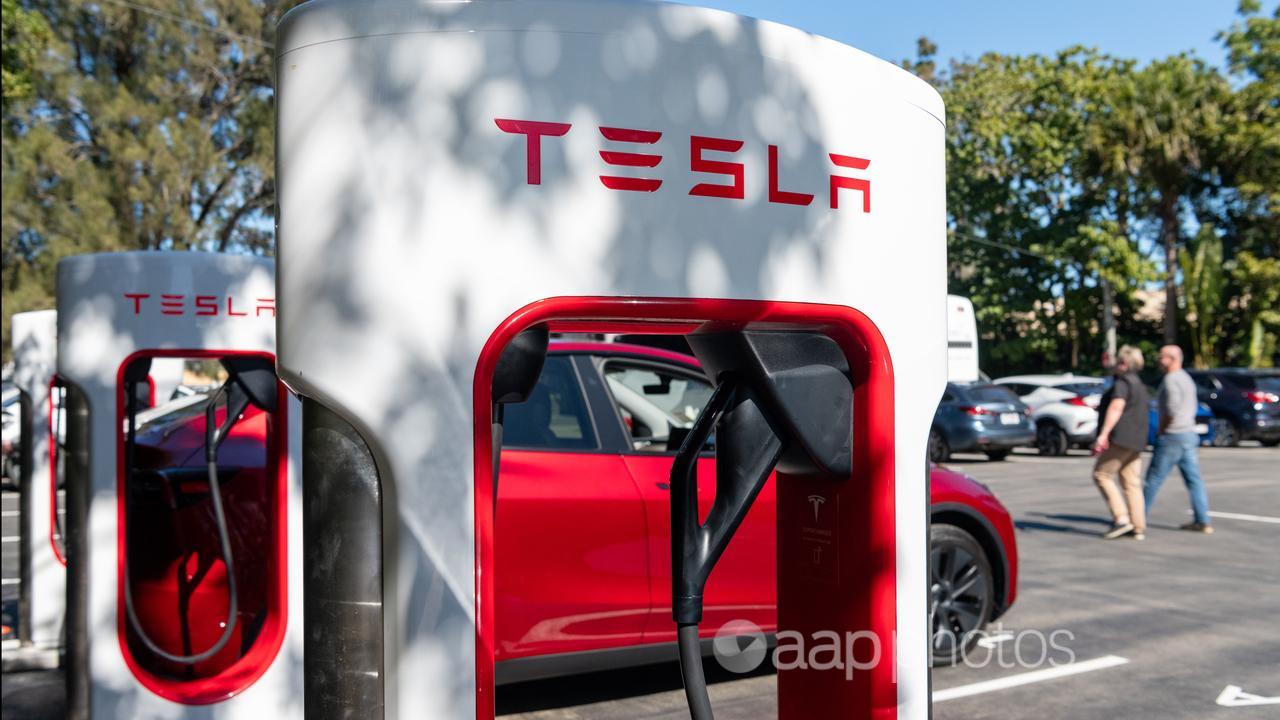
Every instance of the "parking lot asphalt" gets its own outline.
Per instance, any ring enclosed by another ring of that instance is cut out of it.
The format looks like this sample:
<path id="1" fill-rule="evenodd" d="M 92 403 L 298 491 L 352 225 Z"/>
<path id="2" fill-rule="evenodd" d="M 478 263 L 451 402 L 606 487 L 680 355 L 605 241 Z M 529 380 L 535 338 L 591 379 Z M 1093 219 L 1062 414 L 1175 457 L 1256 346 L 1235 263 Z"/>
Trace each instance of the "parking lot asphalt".
<path id="1" fill-rule="evenodd" d="M 1170 718 L 1262 719 L 1280 717 L 1280 704 L 1249 704 L 1249 696 L 1280 698 L 1280 511 L 1280 450 L 1254 446 L 1203 449 L 1201 458 L 1217 532 L 1208 536 L 1177 530 L 1189 517 L 1187 495 L 1175 472 L 1157 498 L 1146 541 L 1099 539 L 1110 520 L 1091 478 L 1092 458 L 1082 450 L 1058 459 L 1020 452 L 1004 462 L 989 462 L 981 455 L 958 455 L 947 465 L 968 473 L 991 487 L 1015 517 L 1021 562 L 1020 598 L 967 665 L 934 670 L 935 720 Z M 510 720 L 687 719 L 677 665 L 668 664 L 499 688 L 499 712 Z M 719 720 L 760 720 L 776 717 L 776 677 L 765 672 L 743 680 L 728 675 L 709 657 L 704 665 L 717 672 L 711 694 Z M 1044 664 L 1037 664 L 1043 647 L 1037 638 L 1057 632 Z M 1017 667 L 1019 654 L 1028 666 Z"/>
<path id="2" fill-rule="evenodd" d="M 1019 599 L 969 665 L 936 669 L 932 677 L 937 720 L 1128 718 L 1280 718 L 1280 704 L 1256 705 L 1248 696 L 1280 698 L 1280 559 L 1280 448 L 1203 448 L 1202 462 L 1217 531 L 1208 537 L 1176 529 L 1189 519 L 1186 493 L 1176 476 L 1167 481 L 1153 512 L 1146 542 L 1098 539 L 1109 520 L 1090 478 L 1091 458 L 1079 450 L 1064 458 L 1045 458 L 1021 451 L 1004 462 L 988 462 L 983 455 L 958 455 L 948 464 L 991 486 L 1017 521 L 1021 574 Z M 498 693 L 499 715 L 512 720 L 675 719 L 688 717 L 675 663 L 502 687 Z M 776 717 L 776 678 L 765 669 L 745 678 L 726 672 L 706 658 L 712 698 L 719 720 L 759 720 Z M 3 537 L 16 535 L 17 494 L 3 493 Z M 16 543 L 3 543 L 3 577 L 16 576 Z M 7 582 L 3 588 L 7 624 L 18 587 Z M 1043 665 L 1038 637 L 1057 632 Z M 22 678 L 5 677 L 7 699 L 23 687 Z M 1016 667 L 1019 654 L 1029 667 Z"/>

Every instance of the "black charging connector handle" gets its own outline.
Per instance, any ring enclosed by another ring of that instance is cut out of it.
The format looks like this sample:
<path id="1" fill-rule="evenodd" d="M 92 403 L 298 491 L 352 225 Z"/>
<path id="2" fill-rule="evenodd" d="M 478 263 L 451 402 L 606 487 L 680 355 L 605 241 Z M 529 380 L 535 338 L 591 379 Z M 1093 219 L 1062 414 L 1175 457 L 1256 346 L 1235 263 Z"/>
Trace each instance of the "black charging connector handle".
<path id="1" fill-rule="evenodd" d="M 673 582 L 673 618 L 678 625 L 701 622 L 703 593 L 708 577 L 773 470 L 784 449 L 784 441 L 752 388 L 744 384 L 734 374 L 725 374 L 676 454 L 671 473 L 671 503 Z M 705 523 L 699 523 L 697 460 L 713 431 L 716 435 L 716 495 Z"/>
<path id="2" fill-rule="evenodd" d="M 693 720 L 714 720 L 703 672 L 698 624 L 702 619 L 704 587 L 712 571 L 782 455 L 785 442 L 753 389 L 733 373 L 722 373 L 712 395 L 678 450 L 671 472 L 671 520 L 673 583 L 672 612 L 677 628 L 679 657 L 687 700 Z M 705 523 L 699 523 L 697 464 L 702 451 L 713 432 L 716 436 L 716 494 Z"/>
<path id="3" fill-rule="evenodd" d="M 495 486 L 494 499 L 495 504 L 497 499 L 496 485 L 499 471 L 503 433 L 504 409 L 507 404 L 525 402 L 535 388 L 546 360 L 550 334 L 547 325 L 535 325 L 520 332 L 503 349 L 496 364 L 491 381 L 492 418 L 491 425 L 491 472 Z"/>
<path id="4" fill-rule="evenodd" d="M 761 404 L 787 440 L 784 454 L 779 460 L 777 470 L 798 475 L 824 475 L 843 478 L 852 473 L 852 444 L 853 380 L 847 358 L 837 341 L 822 333 L 807 331 L 735 331 L 688 335 L 687 342 L 711 378 L 731 372 L 756 392 Z"/>
<path id="5" fill-rule="evenodd" d="M 227 583 L 228 599 L 227 618 L 220 636 L 212 646 L 196 654 L 183 655 L 166 652 L 148 635 L 136 613 L 126 552 L 125 564 L 124 592 L 127 617 L 138 639 L 154 654 L 168 661 L 184 665 L 194 665 L 216 656 L 231 640 L 238 621 L 238 582 L 225 511 L 223 507 L 217 462 L 217 451 L 251 403 L 269 413 L 277 410 L 277 380 L 272 363 L 265 358 L 252 356 L 233 356 L 221 360 L 229 375 L 228 379 L 208 400 L 205 411 L 205 441 L 209 491 Z M 136 422 L 131 400 L 126 448 L 126 470 L 131 478 L 133 471 L 133 447 L 136 441 Z M 216 413 L 219 400 L 226 396 L 226 409 L 222 425 L 216 423 Z M 126 378 L 130 398 L 135 396 L 132 385 L 137 379 L 126 370 Z"/>
<path id="6" fill-rule="evenodd" d="M 732 331 L 689 335 L 686 339 L 707 373 L 718 381 L 716 389 L 681 445 L 671 472 L 671 512 L 673 575 L 672 613 L 677 626 L 677 643 L 686 696 L 692 720 L 714 720 L 703 671 L 698 626 L 702 616 L 703 594 L 709 575 L 773 469 L 795 474 L 848 477 L 852 468 L 852 375 L 844 352 L 833 339 L 820 333 L 788 331 Z M 716 434 L 716 497 L 705 523 L 698 524 L 697 459 L 713 430 Z"/>

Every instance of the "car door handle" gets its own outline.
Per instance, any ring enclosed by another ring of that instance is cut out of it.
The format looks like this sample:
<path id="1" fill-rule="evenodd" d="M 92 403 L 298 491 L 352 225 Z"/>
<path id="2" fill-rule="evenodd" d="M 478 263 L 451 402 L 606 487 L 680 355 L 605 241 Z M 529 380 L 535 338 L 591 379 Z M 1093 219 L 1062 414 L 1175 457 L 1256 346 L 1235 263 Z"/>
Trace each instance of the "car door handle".
<path id="1" fill-rule="evenodd" d="M 655 484 L 657 488 L 664 491 L 670 491 L 670 484 L 666 482 L 659 482 Z"/>

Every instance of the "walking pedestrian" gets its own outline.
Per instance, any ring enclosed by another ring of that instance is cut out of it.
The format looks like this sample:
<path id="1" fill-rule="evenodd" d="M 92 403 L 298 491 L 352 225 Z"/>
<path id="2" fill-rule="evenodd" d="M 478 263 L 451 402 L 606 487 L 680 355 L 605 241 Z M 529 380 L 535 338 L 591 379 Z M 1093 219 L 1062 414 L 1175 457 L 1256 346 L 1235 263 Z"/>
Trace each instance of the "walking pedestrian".
<path id="1" fill-rule="evenodd" d="M 1143 368 L 1144 360 L 1139 349 L 1126 345 L 1119 349 L 1113 367 L 1114 381 L 1102 397 L 1099 409 L 1101 426 L 1094 447 L 1097 458 L 1092 475 L 1108 506 L 1113 522 L 1112 528 L 1103 534 L 1104 539 L 1115 539 L 1131 534 L 1136 541 L 1145 539 L 1146 517 L 1141 475 L 1141 450 L 1145 448 L 1149 427 L 1149 393 L 1137 374 Z M 1121 488 L 1116 488 L 1115 477 L 1119 475 Z"/>
<path id="2" fill-rule="evenodd" d="M 1183 525 L 1181 529 L 1208 534 L 1214 532 L 1210 522 L 1208 497 L 1200 472 L 1198 457 L 1199 435 L 1194 429 L 1198 400 L 1194 381 L 1183 368 L 1183 352 L 1177 345 L 1166 345 L 1159 350 L 1159 363 L 1165 375 L 1157 393 L 1158 431 L 1154 446 L 1152 460 L 1147 470 L 1144 482 L 1145 510 L 1149 512 L 1162 485 L 1176 464 L 1182 476 L 1190 497 L 1194 521 Z"/>

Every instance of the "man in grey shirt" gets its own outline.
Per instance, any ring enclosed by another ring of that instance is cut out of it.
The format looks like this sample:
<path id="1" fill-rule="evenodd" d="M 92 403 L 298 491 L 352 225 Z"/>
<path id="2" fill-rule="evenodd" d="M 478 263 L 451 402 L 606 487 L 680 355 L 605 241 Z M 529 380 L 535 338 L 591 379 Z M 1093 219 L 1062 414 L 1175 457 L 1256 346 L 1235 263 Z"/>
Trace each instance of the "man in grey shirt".
<path id="1" fill-rule="evenodd" d="M 1159 364 L 1165 375 L 1157 394 L 1158 430 L 1151 461 L 1144 480 L 1145 507 L 1149 514 L 1159 490 L 1176 463 L 1189 493 L 1194 517 L 1193 522 L 1183 525 L 1182 529 L 1208 534 L 1213 532 L 1210 522 L 1207 492 L 1201 478 L 1198 459 L 1199 434 L 1194 430 L 1198 399 L 1194 381 L 1182 367 L 1183 352 L 1177 345 L 1165 345 L 1159 351 Z"/>

